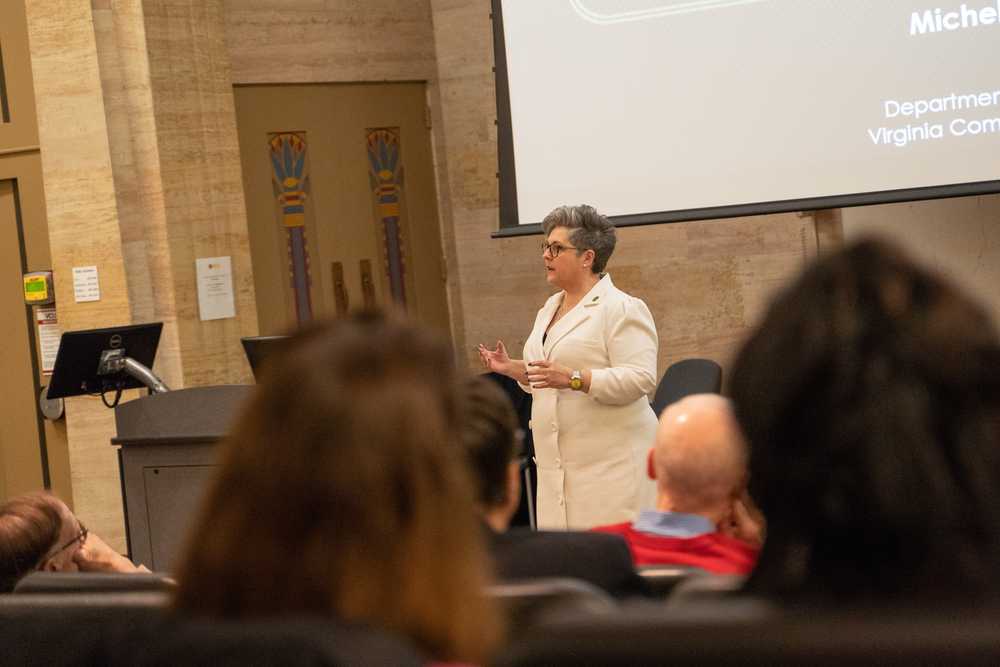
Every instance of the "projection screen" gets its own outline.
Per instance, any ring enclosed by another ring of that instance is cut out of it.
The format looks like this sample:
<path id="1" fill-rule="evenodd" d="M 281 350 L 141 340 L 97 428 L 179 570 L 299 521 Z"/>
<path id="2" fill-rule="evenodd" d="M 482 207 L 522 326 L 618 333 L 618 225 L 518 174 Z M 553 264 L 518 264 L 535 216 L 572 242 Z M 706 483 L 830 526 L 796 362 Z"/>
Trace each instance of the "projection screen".
<path id="1" fill-rule="evenodd" d="M 1000 0 L 937 3 L 928 0 L 493 0 L 501 183 L 501 233 L 523 233 L 557 204 L 590 203 L 625 225 L 888 202 L 1000 191 Z"/>

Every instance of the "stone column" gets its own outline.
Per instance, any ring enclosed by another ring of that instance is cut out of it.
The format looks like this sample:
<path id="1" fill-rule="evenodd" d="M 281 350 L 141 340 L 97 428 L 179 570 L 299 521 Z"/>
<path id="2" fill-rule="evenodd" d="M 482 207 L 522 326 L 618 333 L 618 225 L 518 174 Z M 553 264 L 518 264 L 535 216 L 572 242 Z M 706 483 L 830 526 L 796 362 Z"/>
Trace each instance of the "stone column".
<path id="1" fill-rule="evenodd" d="M 32 0 L 26 4 L 52 262 L 55 277 L 58 319 L 62 331 L 131 323 L 132 318 L 112 172 L 112 166 L 90 0 Z M 83 522 L 117 548 L 124 548 L 124 530 L 117 460 L 109 439 L 114 434 L 113 413 L 91 396 L 66 400 L 66 420 L 74 506 Z M 74 300 L 72 267 L 97 266 L 101 295 L 100 301 L 79 303 Z"/>

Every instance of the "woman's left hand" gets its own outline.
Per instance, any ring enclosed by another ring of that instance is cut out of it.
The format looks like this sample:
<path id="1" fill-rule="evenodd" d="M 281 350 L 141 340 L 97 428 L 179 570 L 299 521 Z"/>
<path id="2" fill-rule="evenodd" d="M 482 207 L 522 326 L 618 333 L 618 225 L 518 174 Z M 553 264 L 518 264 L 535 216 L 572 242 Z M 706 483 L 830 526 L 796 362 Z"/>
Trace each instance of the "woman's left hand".
<path id="1" fill-rule="evenodd" d="M 527 364 L 527 377 L 532 388 L 538 389 L 542 388 L 565 389 L 570 387 L 570 381 L 571 369 L 565 367 L 548 360 L 532 361 Z"/>

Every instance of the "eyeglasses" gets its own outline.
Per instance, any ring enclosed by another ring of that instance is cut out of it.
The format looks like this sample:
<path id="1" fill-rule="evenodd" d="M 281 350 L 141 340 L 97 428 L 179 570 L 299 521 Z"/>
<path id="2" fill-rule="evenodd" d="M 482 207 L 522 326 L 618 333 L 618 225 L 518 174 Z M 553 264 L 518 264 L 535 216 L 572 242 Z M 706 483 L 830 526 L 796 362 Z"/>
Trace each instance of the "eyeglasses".
<path id="1" fill-rule="evenodd" d="M 72 539 L 50 553 L 45 560 L 48 560 L 54 557 L 63 551 L 79 542 L 81 544 L 85 542 L 89 533 L 88 529 L 80 522 L 80 533 Z"/>
<path id="2" fill-rule="evenodd" d="M 579 248 L 572 246 L 563 245 L 558 242 L 554 242 L 550 243 L 542 241 L 541 248 L 544 255 L 547 251 L 552 258 L 556 258 L 565 250 L 578 250 Z"/>

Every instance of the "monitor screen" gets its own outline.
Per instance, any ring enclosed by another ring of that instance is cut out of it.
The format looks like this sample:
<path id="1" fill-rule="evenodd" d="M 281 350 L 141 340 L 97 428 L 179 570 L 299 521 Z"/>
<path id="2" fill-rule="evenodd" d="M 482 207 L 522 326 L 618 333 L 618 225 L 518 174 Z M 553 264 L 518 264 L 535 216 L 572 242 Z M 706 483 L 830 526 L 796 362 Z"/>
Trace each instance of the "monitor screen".
<path id="1" fill-rule="evenodd" d="M 245 337 L 241 338 L 241 342 L 255 378 L 259 379 L 262 366 L 265 360 L 274 354 L 275 350 L 281 347 L 282 341 L 286 340 L 288 336 L 275 335 L 277 336 L 267 336 Z"/>
<path id="2" fill-rule="evenodd" d="M 145 387 L 140 381 L 122 372 L 104 376 L 97 374 L 102 353 L 106 350 L 123 349 L 125 355 L 148 368 L 152 368 L 162 328 L 162 323 L 151 323 L 62 333 L 52 376 L 47 393 L 49 399 L 61 398 L 85 394 L 99 394 L 109 390 L 140 388 Z"/>

